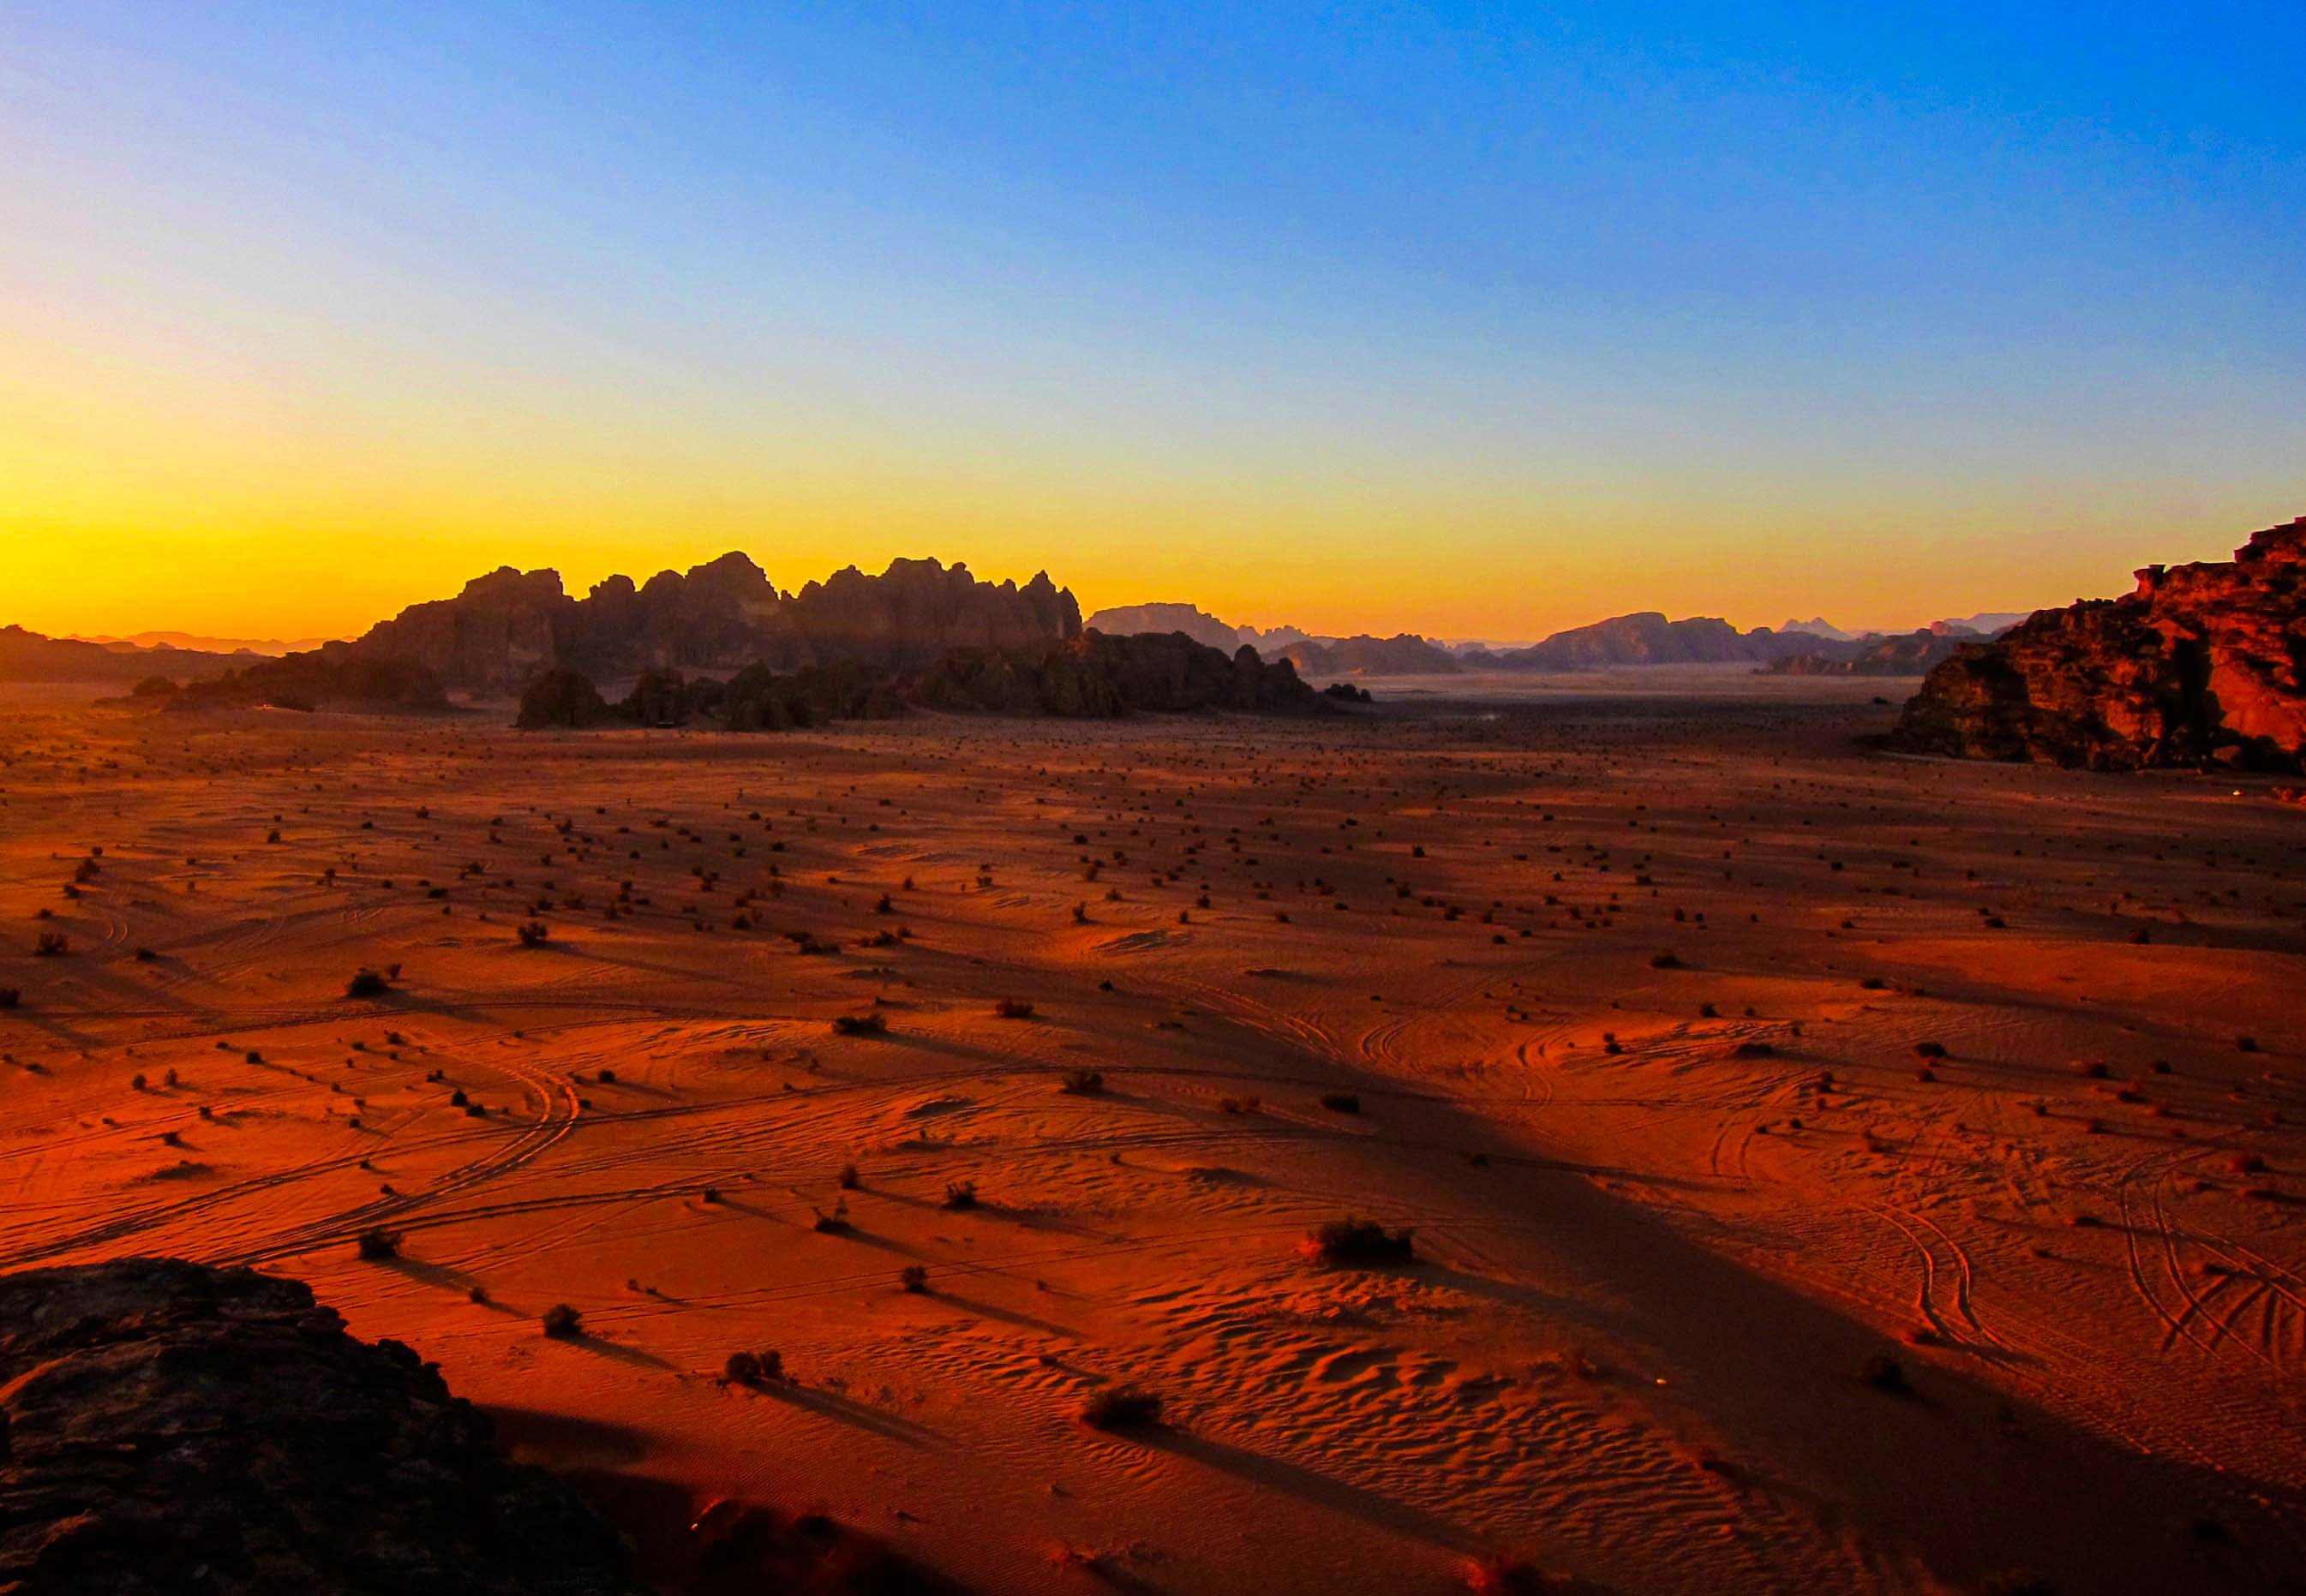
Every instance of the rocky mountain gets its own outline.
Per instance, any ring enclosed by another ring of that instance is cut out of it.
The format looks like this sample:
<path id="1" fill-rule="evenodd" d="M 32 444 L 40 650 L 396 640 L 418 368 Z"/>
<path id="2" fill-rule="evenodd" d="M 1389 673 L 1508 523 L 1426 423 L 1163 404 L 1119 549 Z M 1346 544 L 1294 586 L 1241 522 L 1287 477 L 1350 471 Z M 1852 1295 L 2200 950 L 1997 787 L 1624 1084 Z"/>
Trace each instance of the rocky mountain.
<path id="1" fill-rule="evenodd" d="M 2260 769 L 2297 770 L 2306 747 L 2306 518 L 2256 533 L 2231 560 L 2142 568 L 2132 594 L 2037 612 L 1994 643 L 1964 646 L 1933 670 L 1903 712 L 1894 740 L 1910 750 L 1960 756 L 2120 768 L 2194 764 L 2209 758 Z"/>
<path id="2" fill-rule="evenodd" d="M 563 669 L 603 680 L 653 670 L 734 670 L 760 662 L 787 670 L 852 661 L 892 669 L 918 666 L 953 648 L 1032 649 L 1066 641 L 1081 632 L 1078 603 L 1041 573 L 1027 584 L 979 582 L 964 566 L 900 559 L 876 577 L 851 568 L 790 594 L 780 593 L 749 557 L 734 552 L 681 574 L 666 570 L 640 585 L 621 576 L 597 584 L 582 601 L 567 596 L 557 571 L 502 569 L 473 581 L 455 598 L 414 605 L 353 642 L 327 644 L 320 653 L 330 661 L 399 661 L 423 665 L 450 687 L 486 692 L 517 690 L 549 671 Z"/>
<path id="3" fill-rule="evenodd" d="M 1332 678 L 1351 675 L 1388 675 L 1456 672 L 1467 669 L 1465 661 L 1453 653 L 1414 635 L 1402 634 L 1387 639 L 1363 635 L 1354 637 L 1302 641 L 1277 650 L 1264 650 L 1267 658 L 1286 659 L 1308 677 Z"/>
<path id="4" fill-rule="evenodd" d="M 209 1596 L 266 1596 L 291 1591 L 473 1596 L 638 1596 L 616 1533 L 551 1476 L 508 1459 L 481 1413 L 449 1394 L 436 1368 L 397 1342 L 361 1343 L 299 1282 L 172 1260 L 140 1259 L 0 1276 L 0 1590 L 91 1596 L 153 1596 L 195 1590 Z"/>
<path id="5" fill-rule="evenodd" d="M 1245 644 L 1230 654 L 1176 633 L 1113 636 L 1091 629 L 1055 645 L 1029 649 L 952 648 L 915 670 L 893 672 L 851 661 L 781 671 L 759 663 L 724 680 L 666 672 L 645 673 L 625 701 L 609 705 L 588 678 L 559 670 L 538 678 L 523 696 L 517 724 L 524 729 L 578 728 L 616 721 L 666 726 L 704 721 L 740 731 L 803 727 L 836 720 L 887 719 L 917 708 L 946 712 L 1112 718 L 1134 712 L 1323 713 L 1335 707 L 1300 679 L 1288 661 L 1267 662 Z"/>
<path id="6" fill-rule="evenodd" d="M 1953 653 L 1963 639 L 1925 628 L 1910 634 L 1847 640 L 1833 647 L 1780 657 L 1765 666 L 1769 673 L 1789 675 L 1920 676 Z"/>
<path id="7" fill-rule="evenodd" d="M 303 653 L 258 662 L 177 688 L 165 677 L 139 683 L 134 696 L 172 710 L 262 706 L 312 712 L 324 709 L 392 713 L 441 713 L 451 707 L 442 681 L 431 670 L 421 664 L 400 659 L 338 658 L 323 653 Z"/>
<path id="8" fill-rule="evenodd" d="M 1854 642 L 1859 635 L 1847 632 L 1821 618 L 1815 618 L 1806 621 L 1789 619 L 1777 629 L 1780 634 L 1804 634 L 1837 642 Z"/>
<path id="9" fill-rule="evenodd" d="M 175 648 L 123 649 L 85 640 L 50 637 L 13 625 L 0 627 L 0 681 L 129 684 L 158 675 L 177 681 L 218 676 L 246 661 L 245 658 Z"/>
<path id="10" fill-rule="evenodd" d="M 1672 621 L 1661 612 L 1639 612 L 1557 633 L 1532 647 L 1490 655 L 1484 662 L 1497 668 L 1562 670 L 1632 665 L 1749 662 L 1763 663 L 1782 655 L 1816 649 L 1818 639 L 1803 635 L 1788 636 L 1764 627 L 1744 633 L 1719 618 L 1693 618 Z"/>
<path id="11" fill-rule="evenodd" d="M 271 657 L 318 649 L 330 639 L 317 637 L 290 640 L 218 637 L 176 631 L 143 631 L 124 636 L 99 634 L 73 639 L 90 642 L 116 651 L 128 652 L 158 648 L 171 648 L 193 652 L 234 654 L 252 654 Z"/>
<path id="12" fill-rule="evenodd" d="M 1244 643 L 1257 640 L 1243 634 L 1255 629 L 1236 627 L 1188 602 L 1156 602 L 1104 609 L 1087 617 L 1084 627 L 1116 636 L 1152 634 L 1182 633 L 1204 645 L 1222 648 L 1229 653 Z"/>

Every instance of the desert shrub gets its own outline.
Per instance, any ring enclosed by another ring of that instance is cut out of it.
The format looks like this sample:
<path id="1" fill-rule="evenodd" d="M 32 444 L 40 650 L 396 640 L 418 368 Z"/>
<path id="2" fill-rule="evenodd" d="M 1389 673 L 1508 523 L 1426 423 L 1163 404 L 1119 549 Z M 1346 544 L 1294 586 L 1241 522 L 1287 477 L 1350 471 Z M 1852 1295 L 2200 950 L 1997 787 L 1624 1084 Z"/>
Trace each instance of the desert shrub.
<path id="1" fill-rule="evenodd" d="M 1875 1353 L 1869 1356 L 1860 1367 L 1859 1377 L 1863 1382 L 1875 1389 L 1887 1394 L 1901 1395 L 1911 1395 L 1912 1388 L 1903 1366 L 1897 1359 L 1886 1353 Z"/>
<path id="2" fill-rule="evenodd" d="M 944 1188 L 944 1207 L 953 1211 L 972 1209 L 979 1206 L 976 1182 L 965 1179 L 948 1182 Z"/>
<path id="3" fill-rule="evenodd" d="M 1943 1044 L 1934 1040 L 1926 1040 L 1915 1044 L 1913 1051 L 1917 1057 L 1924 1059 L 1942 1059 L 1947 1056 L 1947 1051 Z"/>
<path id="4" fill-rule="evenodd" d="M 361 1233 L 357 1241 L 357 1254 L 363 1260 L 378 1261 L 397 1257 L 400 1239 L 397 1234 L 380 1227 L 371 1227 Z"/>
<path id="5" fill-rule="evenodd" d="M 1649 962 L 1652 969 L 1663 970 L 1683 968 L 1683 962 L 1676 953 L 1670 950 L 1661 950 L 1652 955 Z"/>
<path id="6" fill-rule="evenodd" d="M 581 1333 L 581 1312 L 565 1302 L 549 1308 L 541 1317 L 541 1327 L 544 1335 L 558 1338 L 574 1337 Z"/>
<path id="7" fill-rule="evenodd" d="M 1340 1265 L 1369 1265 L 1413 1262 L 1414 1259 L 1412 1229 L 1406 1227 L 1390 1232 L 1379 1223 L 1350 1216 L 1324 1224 L 1311 1237 L 1317 1254 L 1324 1262 Z"/>
<path id="8" fill-rule="evenodd" d="M 389 991 L 390 983 L 383 974 L 373 969 L 364 968 L 356 971 L 347 983 L 346 996 L 350 998 L 374 998 L 383 995 Z"/>
<path id="9" fill-rule="evenodd" d="M 0 987 L 0 1010 L 13 1009 L 21 1004 L 21 990 L 14 987 Z"/>
<path id="10" fill-rule="evenodd" d="M 525 948 L 534 948 L 547 943 L 550 939 L 550 929 L 542 921 L 533 918 L 523 922 L 517 928 L 517 934 L 520 946 Z"/>
<path id="11" fill-rule="evenodd" d="M 1323 1094 L 1320 1100 L 1323 1107 L 1336 1112 L 1348 1114 L 1358 1114 L 1360 1110 L 1360 1100 L 1357 1094 L 1346 1092 L 1331 1092 Z"/>
<path id="12" fill-rule="evenodd" d="M 861 1174 L 857 1165 L 851 1162 L 843 1165 L 838 1173 L 837 1182 L 843 1191 L 858 1189 L 861 1185 Z"/>
<path id="13" fill-rule="evenodd" d="M 1061 1091 L 1074 1095 L 1094 1095 L 1103 1091 L 1104 1079 L 1101 1071 L 1087 1069 L 1078 1069 L 1065 1072 L 1060 1083 Z"/>
<path id="14" fill-rule="evenodd" d="M 2243 1035 L 2236 1037 L 2236 1050 L 2248 1054 L 2253 1054 L 2259 1051 L 2259 1044 L 2254 1036 Z"/>
<path id="15" fill-rule="evenodd" d="M 726 1383 L 753 1386 L 781 1380 L 784 1377 L 781 1353 L 773 1350 L 761 1352 L 739 1351 L 730 1354 L 725 1361 L 723 1377 Z"/>
<path id="16" fill-rule="evenodd" d="M 1083 1423 L 1101 1430 L 1116 1430 L 1137 1428 L 1157 1422 L 1163 1408 L 1163 1398 L 1132 1382 L 1098 1388 L 1084 1401 L 1079 1416 Z"/>
<path id="17" fill-rule="evenodd" d="M 996 1002 L 993 1010 L 996 1016 L 1004 1019 L 1021 1020 L 1033 1018 L 1035 1011 L 1035 1004 L 1031 1001 L 1012 998 L 1005 998 Z"/>
<path id="18" fill-rule="evenodd" d="M 902 1290 L 910 1293 L 922 1293 L 927 1291 L 928 1272 L 924 1265 L 913 1264 L 904 1267 L 900 1272 L 899 1280 Z"/>
<path id="19" fill-rule="evenodd" d="M 1236 1114 L 1249 1114 L 1258 1113 L 1261 1106 L 1260 1099 L 1252 1096 L 1239 1097 L 1225 1097 L 1220 1098 L 1218 1105 L 1222 1112 Z"/>
<path id="20" fill-rule="evenodd" d="M 858 1015 L 846 1014 L 834 1017 L 831 1027 L 836 1034 L 846 1036 L 866 1036 L 884 1034 L 888 1029 L 885 1018 L 876 1013 Z"/>
<path id="21" fill-rule="evenodd" d="M 38 957 L 56 957 L 69 952 L 70 943 L 68 935 L 61 932 L 45 931 L 37 935 L 33 951 Z"/>

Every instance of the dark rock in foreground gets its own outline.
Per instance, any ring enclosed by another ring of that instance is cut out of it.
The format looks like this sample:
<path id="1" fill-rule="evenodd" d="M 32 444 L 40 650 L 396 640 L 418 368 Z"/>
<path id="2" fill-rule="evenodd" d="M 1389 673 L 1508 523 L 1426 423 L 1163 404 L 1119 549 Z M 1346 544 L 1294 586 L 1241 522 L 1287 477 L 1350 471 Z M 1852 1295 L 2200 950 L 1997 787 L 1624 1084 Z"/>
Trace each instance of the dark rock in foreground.
<path id="1" fill-rule="evenodd" d="M 548 1474 L 511 1462 L 494 1446 L 486 1419 L 448 1390 L 436 1370 L 398 1343 L 362 1344 L 298 1282 L 163 1259 L 130 1260 L 0 1276 L 0 1591 L 99 1596 L 169 1593 L 406 1592 L 436 1596 L 636 1596 L 616 1534 Z"/>
<path id="2" fill-rule="evenodd" d="M 2141 568 L 2132 594 L 2039 612 L 1991 645 L 1965 647 L 1932 671 L 1901 718 L 1893 740 L 1914 752 L 2116 769 L 2193 764 L 2211 759 L 2251 768 L 2298 770 L 2306 745 L 2306 518 L 2256 533 L 2233 560 Z"/>

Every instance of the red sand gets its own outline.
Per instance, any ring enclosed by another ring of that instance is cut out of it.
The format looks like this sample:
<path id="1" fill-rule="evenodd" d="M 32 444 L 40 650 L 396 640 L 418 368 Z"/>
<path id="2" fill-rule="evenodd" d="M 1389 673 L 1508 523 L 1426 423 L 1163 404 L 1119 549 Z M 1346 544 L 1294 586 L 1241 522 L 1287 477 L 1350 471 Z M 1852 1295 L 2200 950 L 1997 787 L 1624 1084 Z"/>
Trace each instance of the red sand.
<path id="1" fill-rule="evenodd" d="M 2306 1383 L 2302 815 L 2223 779 L 2109 776 L 1886 759 L 1855 740 L 1893 715 L 1841 684 L 1751 683 L 1704 696 L 1426 707 L 1377 723 L 917 721 L 799 735 L 517 734 L 497 724 L 254 713 L 211 720 L 28 701 L 0 731 L 0 984 L 23 994 L 0 1019 L 0 1258 L 10 1267 L 158 1251 L 303 1276 L 363 1335 L 408 1341 L 534 1456 L 647 1498 L 819 1506 L 983 1591 L 1448 1591 L 1490 1552 L 1622 1592 L 1969 1591 L 2021 1568 L 2066 1592 L 2273 1588 L 2305 1566 Z M 1324 1268 L 1302 1239 L 1348 1211 L 1415 1229 L 1410 1267 Z M 1076 1421 L 1085 1395 L 1122 1378 L 1165 1398 L 1163 1426 L 1108 1435 Z M 794 1380 L 749 1390 L 717 1378 L 732 1350 L 778 1350 Z M 558 1302 L 582 1310 L 583 1337 L 546 1339 L 538 1315 Z M 354 1241 L 372 1225 L 401 1235 L 397 1260 L 361 1261 Z M 346 997 L 354 970 L 399 964 L 383 997 Z M 1910 1395 L 1859 1378 L 1876 1353 L 1898 1360 Z M 885 1035 L 836 1036 L 833 1017 L 871 1012 Z"/>

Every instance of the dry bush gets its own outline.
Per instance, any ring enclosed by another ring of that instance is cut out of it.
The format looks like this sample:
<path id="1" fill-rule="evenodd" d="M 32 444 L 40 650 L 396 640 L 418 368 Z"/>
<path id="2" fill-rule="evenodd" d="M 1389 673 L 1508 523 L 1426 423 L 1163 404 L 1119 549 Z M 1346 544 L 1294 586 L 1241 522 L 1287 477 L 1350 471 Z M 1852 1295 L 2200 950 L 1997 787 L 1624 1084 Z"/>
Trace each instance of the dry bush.
<path id="1" fill-rule="evenodd" d="M 1414 1262 L 1412 1228 L 1388 1231 L 1381 1224 L 1349 1216 L 1325 1223 L 1311 1238 L 1320 1260 L 1334 1265 L 1364 1266 Z"/>
<path id="2" fill-rule="evenodd" d="M 976 1208 L 978 1205 L 978 1187 L 974 1181 L 965 1179 L 948 1182 L 944 1188 L 944 1207 L 951 1210 L 967 1210 Z"/>
<path id="3" fill-rule="evenodd" d="M 1359 1097 L 1356 1093 L 1344 1092 L 1331 1092 L 1323 1094 L 1320 1100 L 1322 1106 L 1332 1111 L 1345 1114 L 1359 1114 L 1361 1105 Z"/>
<path id="4" fill-rule="evenodd" d="M 1060 1082 L 1060 1091 L 1073 1095 L 1093 1095 L 1102 1092 L 1104 1086 L 1104 1078 L 1100 1071 L 1088 1069 L 1078 1069 L 1065 1072 Z"/>
<path id="5" fill-rule="evenodd" d="M 379 1261 L 397 1257 L 400 1236 L 381 1227 L 372 1227 L 363 1232 L 357 1241 L 357 1255 L 363 1260 Z"/>
<path id="6" fill-rule="evenodd" d="M 545 1336 L 558 1338 L 572 1338 L 581 1334 L 581 1312 L 564 1302 L 549 1308 L 541 1318 L 541 1328 Z"/>
<path id="7" fill-rule="evenodd" d="M 761 1352 L 741 1351 L 730 1353 L 725 1362 L 723 1377 L 725 1383 L 754 1386 L 779 1381 L 784 1378 L 781 1353 L 774 1349 Z"/>
<path id="8" fill-rule="evenodd" d="M 884 1034 L 888 1028 L 885 1018 L 876 1013 L 858 1015 L 837 1015 L 832 1022 L 832 1028 L 837 1034 L 844 1036 L 866 1036 Z"/>
<path id="9" fill-rule="evenodd" d="M 899 1276 L 901 1287 L 905 1293 L 919 1294 L 927 1292 L 928 1272 L 924 1265 L 913 1264 L 903 1267 Z"/>
<path id="10" fill-rule="evenodd" d="M 1082 1422 L 1095 1429 L 1110 1431 L 1140 1428 L 1159 1421 L 1164 1399 L 1132 1382 L 1097 1388 L 1084 1401 L 1079 1415 Z"/>
<path id="11" fill-rule="evenodd" d="M 1004 998 L 996 1002 L 993 1010 L 996 1016 L 1004 1019 L 1022 1020 L 1033 1018 L 1036 1011 L 1035 1005 L 1031 1001 L 1012 998 Z"/>
<path id="12" fill-rule="evenodd" d="M 550 929 L 542 921 L 533 918 L 523 922 L 517 928 L 517 933 L 519 944 L 525 948 L 534 948 L 546 944 L 550 940 Z"/>
<path id="13" fill-rule="evenodd" d="M 35 955 L 42 957 L 57 957 L 69 953 L 70 943 L 68 935 L 61 932 L 45 931 L 37 935 L 33 949 Z"/>
<path id="14" fill-rule="evenodd" d="M 383 974 L 374 969 L 362 968 L 347 981 L 346 994 L 347 998 L 364 999 L 382 996 L 390 990 L 390 983 Z"/>

